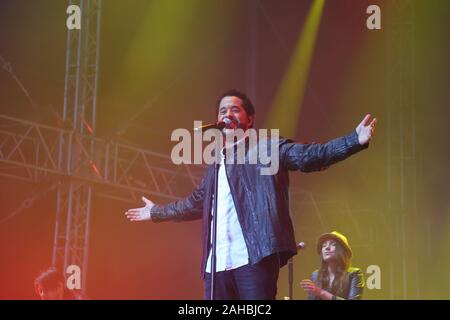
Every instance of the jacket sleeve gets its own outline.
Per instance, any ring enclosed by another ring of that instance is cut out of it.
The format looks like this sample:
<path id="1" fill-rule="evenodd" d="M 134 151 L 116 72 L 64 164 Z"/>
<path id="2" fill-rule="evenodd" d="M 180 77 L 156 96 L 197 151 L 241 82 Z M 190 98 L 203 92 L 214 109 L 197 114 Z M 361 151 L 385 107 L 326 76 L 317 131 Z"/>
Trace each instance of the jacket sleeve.
<path id="1" fill-rule="evenodd" d="M 281 139 L 279 149 L 280 147 L 280 159 L 285 168 L 289 170 L 299 170 L 303 172 L 308 172 L 324 170 L 331 165 L 343 160 L 356 153 L 368 147 L 368 144 L 360 145 L 356 131 L 353 131 L 351 134 L 335 139 L 323 144 L 317 143 L 304 144 L 300 143 L 295 143 L 290 140 Z"/>
<path id="2" fill-rule="evenodd" d="M 356 272 L 352 273 L 350 283 L 350 285 L 348 297 L 349 300 L 358 300 L 362 299 L 362 297 L 364 286 L 364 277 L 362 272 L 359 268 Z"/>
<path id="3" fill-rule="evenodd" d="M 363 291 L 364 287 L 364 277 L 362 271 L 358 268 L 357 271 L 351 273 L 349 281 L 350 281 L 349 286 L 348 296 L 347 299 L 350 300 L 361 300 L 362 298 Z M 343 299 L 345 298 L 336 296 L 337 301 L 338 300 L 345 300 Z"/>
<path id="4" fill-rule="evenodd" d="M 206 185 L 205 186 L 206 173 L 199 185 L 196 188 L 189 196 L 184 199 L 170 203 L 166 205 L 154 205 L 151 210 L 151 219 L 153 222 L 174 221 L 187 221 L 194 220 L 202 218 L 203 206 L 203 201 L 204 201 Z"/>

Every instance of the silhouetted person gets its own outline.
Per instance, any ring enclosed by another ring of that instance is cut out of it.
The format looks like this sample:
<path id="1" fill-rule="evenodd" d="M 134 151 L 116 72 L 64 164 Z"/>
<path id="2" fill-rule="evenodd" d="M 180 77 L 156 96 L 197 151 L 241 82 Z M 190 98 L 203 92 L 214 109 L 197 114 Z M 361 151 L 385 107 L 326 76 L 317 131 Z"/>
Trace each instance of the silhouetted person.
<path id="1" fill-rule="evenodd" d="M 66 282 L 62 273 L 54 267 L 51 267 L 46 270 L 36 277 L 34 284 L 36 292 L 42 300 L 83 300 L 86 298 L 77 290 L 71 290 L 66 287 Z"/>

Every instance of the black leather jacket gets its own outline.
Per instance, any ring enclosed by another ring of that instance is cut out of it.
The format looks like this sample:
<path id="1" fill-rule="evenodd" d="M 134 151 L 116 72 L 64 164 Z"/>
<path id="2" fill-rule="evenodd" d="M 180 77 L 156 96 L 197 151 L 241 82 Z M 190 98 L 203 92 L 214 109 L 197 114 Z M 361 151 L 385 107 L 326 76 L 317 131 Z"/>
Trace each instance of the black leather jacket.
<path id="1" fill-rule="evenodd" d="M 363 292 L 364 286 L 364 277 L 362 272 L 360 269 L 350 267 L 346 272 L 346 276 L 343 288 L 338 291 L 340 292 L 333 293 L 330 288 L 321 288 L 333 294 L 335 300 L 358 300 L 362 299 Z M 318 285 L 319 285 L 317 280 L 318 276 L 318 269 L 311 274 L 310 279 Z M 308 296 L 308 300 L 318 300 L 319 298 L 310 294 Z"/>
<path id="2" fill-rule="evenodd" d="M 275 253 L 279 254 L 281 266 L 285 265 L 288 259 L 296 254 L 296 246 L 292 224 L 289 211 L 289 181 L 288 170 L 299 170 L 303 172 L 317 171 L 322 170 L 335 163 L 345 159 L 351 155 L 367 147 L 368 145 L 361 146 L 358 141 L 357 133 L 355 131 L 349 135 L 335 139 L 325 144 L 313 143 L 307 144 L 295 143 L 288 139 L 278 138 L 279 148 L 279 171 L 273 175 L 261 175 L 260 170 L 264 165 L 258 160 L 258 164 L 226 164 L 226 173 L 236 210 L 248 251 L 250 264 L 255 264 L 265 257 Z M 210 247 L 211 200 L 213 191 L 214 173 L 214 166 L 210 165 L 207 169 L 202 180 L 195 190 L 185 199 L 165 205 L 155 205 L 151 211 L 152 222 L 170 221 L 183 221 L 199 219 L 203 219 L 203 254 L 201 271 L 203 278 Z M 267 147 L 270 152 L 271 139 L 266 139 Z"/>

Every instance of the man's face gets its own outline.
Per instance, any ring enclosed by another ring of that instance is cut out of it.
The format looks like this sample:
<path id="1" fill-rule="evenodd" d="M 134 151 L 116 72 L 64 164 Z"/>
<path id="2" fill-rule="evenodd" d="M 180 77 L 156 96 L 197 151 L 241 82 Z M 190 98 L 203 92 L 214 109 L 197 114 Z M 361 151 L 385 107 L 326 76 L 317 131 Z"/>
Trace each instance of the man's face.
<path id="1" fill-rule="evenodd" d="M 226 129 L 233 130 L 239 128 L 244 130 L 244 131 L 252 127 L 253 123 L 253 116 L 248 116 L 246 110 L 244 109 L 242 100 L 240 98 L 233 96 L 227 96 L 220 101 L 218 113 L 218 117 L 217 121 L 220 122 L 225 118 L 231 119 L 231 125 Z"/>

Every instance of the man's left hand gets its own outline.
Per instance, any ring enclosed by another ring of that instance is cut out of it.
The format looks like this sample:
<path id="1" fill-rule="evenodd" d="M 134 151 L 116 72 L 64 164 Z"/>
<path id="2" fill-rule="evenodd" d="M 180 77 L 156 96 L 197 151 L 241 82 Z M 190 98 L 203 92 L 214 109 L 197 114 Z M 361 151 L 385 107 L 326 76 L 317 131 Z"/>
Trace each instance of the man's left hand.
<path id="1" fill-rule="evenodd" d="M 360 145 L 364 145 L 368 143 L 371 139 L 374 133 L 377 120 L 376 118 L 371 119 L 371 115 L 367 114 L 360 124 L 357 126 L 356 131 L 358 135 L 358 140 L 360 144 Z"/>

